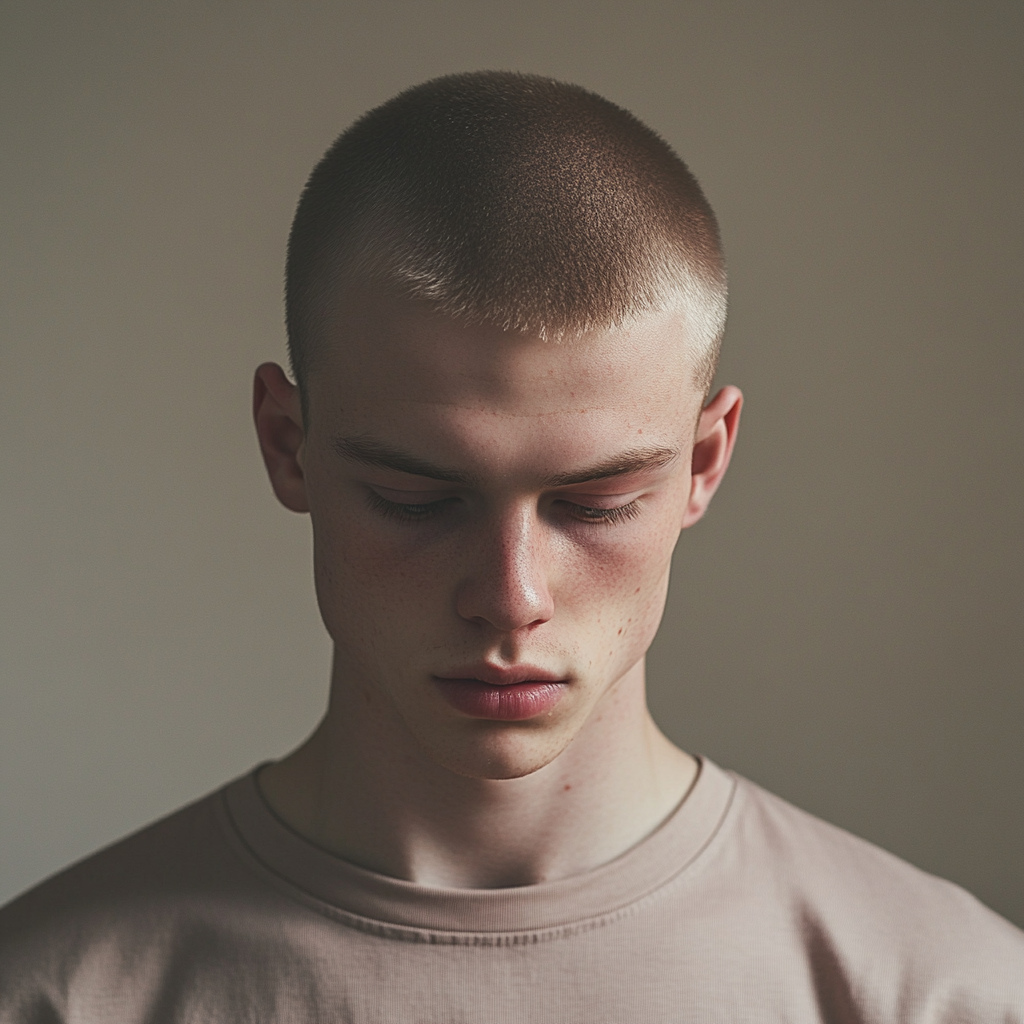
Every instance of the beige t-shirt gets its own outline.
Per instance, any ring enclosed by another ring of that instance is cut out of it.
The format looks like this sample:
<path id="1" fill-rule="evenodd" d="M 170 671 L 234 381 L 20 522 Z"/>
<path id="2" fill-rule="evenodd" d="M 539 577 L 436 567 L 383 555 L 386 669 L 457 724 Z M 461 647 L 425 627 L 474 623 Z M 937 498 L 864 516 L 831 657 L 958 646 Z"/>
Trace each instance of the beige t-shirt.
<path id="1" fill-rule="evenodd" d="M 234 1022 L 473 1024 L 831 1022 L 1001 1024 L 1024 1021 L 1024 934 L 961 890 L 799 810 L 704 759 L 692 793 L 660 829 L 617 860 L 576 878 L 518 888 L 469 890 L 422 887 L 357 868 L 309 844 L 274 817 L 250 774 L 59 874 L 0 910 L 0 1021 L 21 1023 Z"/>

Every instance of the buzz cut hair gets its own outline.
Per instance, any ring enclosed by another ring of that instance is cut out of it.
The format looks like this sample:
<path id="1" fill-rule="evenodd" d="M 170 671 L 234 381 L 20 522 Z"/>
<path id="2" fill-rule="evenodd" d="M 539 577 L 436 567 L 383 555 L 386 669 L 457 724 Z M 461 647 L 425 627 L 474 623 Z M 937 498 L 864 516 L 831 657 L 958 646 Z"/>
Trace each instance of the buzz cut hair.
<path id="1" fill-rule="evenodd" d="M 626 110 L 582 87 L 539 76 L 499 70 L 447 75 L 408 89 L 362 116 L 340 135 L 315 167 L 301 195 L 289 238 L 286 271 L 286 317 L 290 361 L 306 408 L 306 384 L 335 313 L 333 296 L 341 279 L 354 278 L 427 303 L 447 316 L 553 340 L 621 326 L 649 313 L 679 310 L 692 354 L 695 384 L 706 394 L 714 377 L 727 309 L 726 271 L 716 218 L 695 177 L 664 139 Z"/>

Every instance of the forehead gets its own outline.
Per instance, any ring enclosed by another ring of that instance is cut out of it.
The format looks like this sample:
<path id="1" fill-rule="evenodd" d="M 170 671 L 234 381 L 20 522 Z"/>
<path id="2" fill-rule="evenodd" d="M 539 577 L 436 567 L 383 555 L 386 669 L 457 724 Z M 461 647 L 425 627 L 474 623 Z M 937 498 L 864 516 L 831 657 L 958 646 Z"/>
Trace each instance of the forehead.
<path id="1" fill-rule="evenodd" d="M 693 381 L 693 364 L 681 315 L 669 313 L 651 315 L 621 327 L 555 340 L 457 320 L 433 311 L 425 303 L 392 297 L 372 290 L 349 287 L 336 307 L 337 311 L 323 337 L 309 388 L 319 412 L 332 416 L 378 405 L 425 405 L 491 412 L 502 417 L 544 417 L 602 411 L 636 415 L 695 415 L 700 396 Z"/>
<path id="2" fill-rule="evenodd" d="M 572 473 L 646 447 L 684 450 L 690 445 L 702 395 L 697 390 L 681 321 L 668 315 L 648 318 L 626 327 L 556 342 L 493 327 L 469 324 L 436 314 L 423 304 L 365 293 L 342 305 L 309 381 L 311 418 L 306 431 L 316 451 L 340 437 L 371 438 L 474 478 L 509 486 Z"/>

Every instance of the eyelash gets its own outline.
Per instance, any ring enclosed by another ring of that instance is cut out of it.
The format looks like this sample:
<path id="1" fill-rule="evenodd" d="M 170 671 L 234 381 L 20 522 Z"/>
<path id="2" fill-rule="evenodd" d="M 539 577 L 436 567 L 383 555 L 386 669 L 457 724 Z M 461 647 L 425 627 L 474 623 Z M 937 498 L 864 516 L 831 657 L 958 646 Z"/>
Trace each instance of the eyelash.
<path id="1" fill-rule="evenodd" d="M 636 518 L 640 513 L 640 503 L 638 498 L 624 505 L 607 509 L 593 508 L 572 503 L 575 513 L 574 517 L 584 522 L 613 525 Z"/>
<path id="2" fill-rule="evenodd" d="M 458 499 L 448 498 L 421 504 L 407 504 L 389 501 L 371 490 L 368 495 L 368 503 L 371 509 L 384 518 L 407 522 L 422 522 L 430 520 L 440 514 L 445 506 Z M 636 499 L 624 505 L 606 509 L 584 506 L 569 502 L 563 502 L 573 509 L 573 518 L 586 523 L 606 525 L 614 525 L 636 518 L 640 513 L 640 500 Z"/>
<path id="3" fill-rule="evenodd" d="M 409 522 L 421 522 L 432 518 L 441 512 L 441 507 L 454 500 L 449 498 L 422 504 L 407 504 L 395 502 L 385 499 L 371 490 L 367 498 L 370 508 L 385 518 Z"/>

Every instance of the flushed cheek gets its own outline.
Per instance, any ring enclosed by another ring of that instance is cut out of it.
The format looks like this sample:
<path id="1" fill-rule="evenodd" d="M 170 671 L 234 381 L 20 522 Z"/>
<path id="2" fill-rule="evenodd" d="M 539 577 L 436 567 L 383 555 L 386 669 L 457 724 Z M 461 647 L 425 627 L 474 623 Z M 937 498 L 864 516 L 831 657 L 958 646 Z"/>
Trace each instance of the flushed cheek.
<path id="1" fill-rule="evenodd" d="M 414 558 L 409 551 L 380 543 L 371 535 L 348 529 L 332 528 L 332 524 L 314 521 L 314 566 L 317 594 L 325 624 L 336 643 L 345 647 L 360 646 L 371 643 L 381 655 L 397 653 L 396 647 L 421 640 L 424 632 L 435 630 L 449 602 L 443 600 L 445 560 L 438 554 L 420 552 Z"/>
<path id="2" fill-rule="evenodd" d="M 619 549 L 608 549 L 579 561 L 567 575 L 556 604 L 563 619 L 573 621 L 581 634 L 590 671 L 622 673 L 642 657 L 653 638 L 662 617 L 667 590 L 674 536 L 668 533 L 643 544 L 624 545 Z"/>

